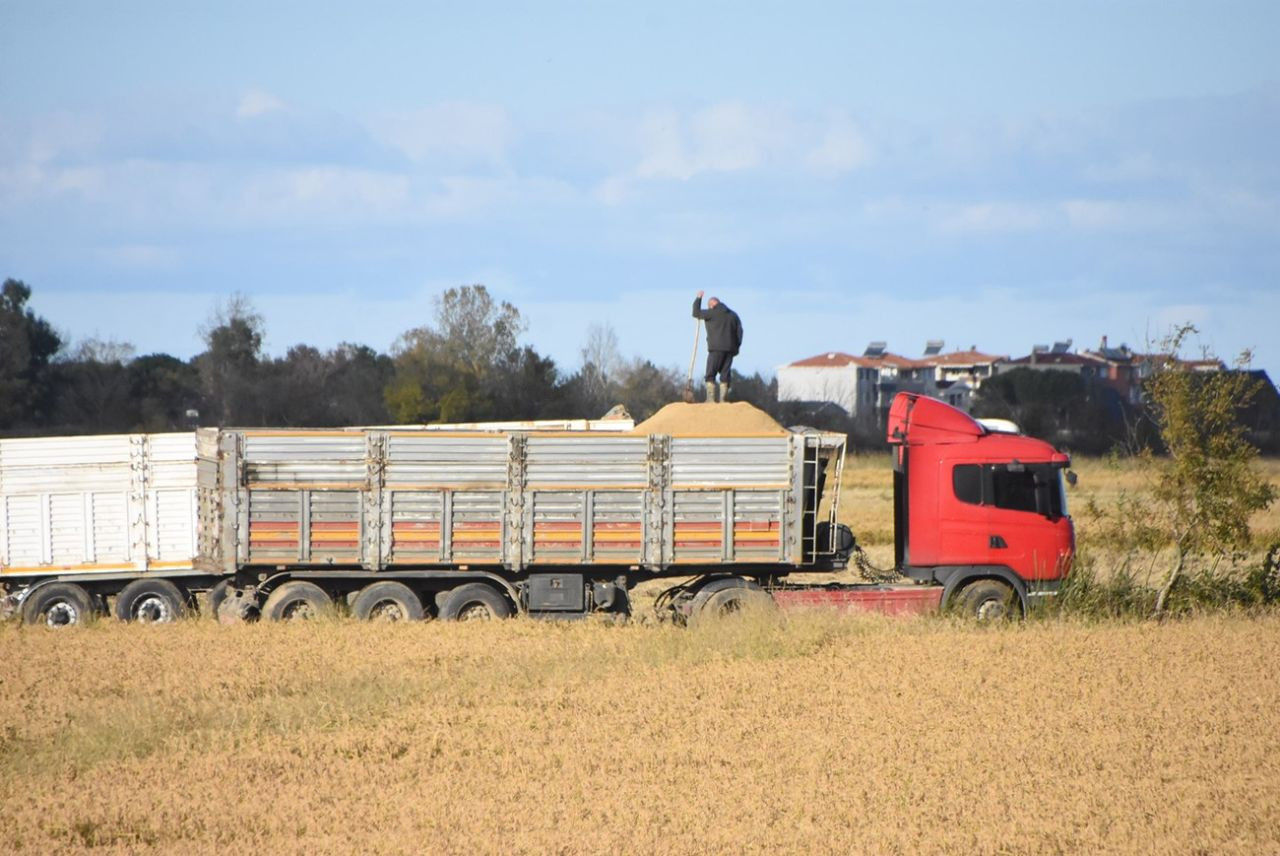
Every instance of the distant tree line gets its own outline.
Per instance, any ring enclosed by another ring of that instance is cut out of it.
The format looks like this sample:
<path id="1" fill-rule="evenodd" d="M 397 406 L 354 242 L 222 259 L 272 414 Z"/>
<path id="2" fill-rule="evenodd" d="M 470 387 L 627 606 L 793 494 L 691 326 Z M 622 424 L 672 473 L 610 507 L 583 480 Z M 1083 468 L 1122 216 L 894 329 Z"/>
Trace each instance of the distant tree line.
<path id="1" fill-rule="evenodd" d="M 1166 452 L 1164 439 L 1152 405 L 1152 379 L 1147 379 L 1140 402 L 1131 402 L 1102 380 L 1065 371 L 1048 371 L 1020 368 L 994 375 L 983 382 L 974 400 L 974 416 L 1005 418 L 1015 421 L 1025 433 L 1049 440 L 1057 446 L 1079 452 L 1137 454 L 1147 449 Z M 1188 384 L 1205 385 L 1220 382 L 1235 384 L 1250 394 L 1241 396 L 1235 416 L 1244 430 L 1244 438 L 1261 451 L 1271 454 L 1280 453 L 1280 396 L 1265 372 L 1248 370 L 1244 359 L 1236 368 L 1221 372 L 1185 372 Z"/>
<path id="2" fill-rule="evenodd" d="M 438 296 L 429 322 L 401 333 L 388 354 L 364 345 L 345 343 L 328 350 L 298 343 L 276 358 L 264 353 L 265 323 L 246 298 L 236 295 L 218 306 L 199 331 L 206 349 L 188 360 L 161 353 L 137 356 L 129 343 L 91 339 L 73 345 L 30 308 L 31 287 L 9 278 L 0 294 L 0 436 L 185 430 L 198 425 L 305 427 L 599 417 L 620 403 L 639 421 L 682 395 L 686 380 L 678 371 L 642 358 L 623 358 L 613 328 L 598 324 L 585 332 L 581 366 L 569 372 L 519 339 L 527 326 L 517 307 L 494 298 L 484 285 L 463 285 Z M 777 404 L 776 385 L 758 375 L 737 378 L 738 393 L 785 419 L 787 409 Z"/>
<path id="3" fill-rule="evenodd" d="M 570 371 L 519 340 L 528 325 L 515 305 L 495 299 L 484 285 L 463 285 L 441 293 L 426 324 L 403 331 L 387 354 L 361 344 L 344 343 L 326 351 L 300 343 L 275 358 L 264 353 L 265 322 L 245 297 L 233 296 L 217 307 L 199 330 L 206 349 L 188 360 L 161 353 L 137 356 L 129 343 L 92 339 L 72 344 L 30 308 L 31 287 L 9 278 L 0 291 L 0 435 L 159 432 L 209 425 L 256 427 L 314 427 L 599 417 L 619 403 L 638 421 L 682 397 L 687 377 L 642 357 L 623 358 L 614 329 L 603 323 L 584 330 L 580 366 Z M 1160 433 L 1143 405 L 1133 405 L 1102 382 L 1066 372 L 1019 369 L 988 378 L 974 399 L 974 415 L 1010 418 L 1028 433 L 1077 452 L 1137 451 L 1160 446 Z M 884 419 L 853 419 L 835 405 L 778 401 L 776 379 L 734 374 L 732 399 L 753 403 L 787 426 L 804 425 L 848 434 L 855 449 L 884 449 Z M 1241 414 L 1254 444 L 1268 453 L 1280 451 L 1280 400 L 1269 383 Z"/>

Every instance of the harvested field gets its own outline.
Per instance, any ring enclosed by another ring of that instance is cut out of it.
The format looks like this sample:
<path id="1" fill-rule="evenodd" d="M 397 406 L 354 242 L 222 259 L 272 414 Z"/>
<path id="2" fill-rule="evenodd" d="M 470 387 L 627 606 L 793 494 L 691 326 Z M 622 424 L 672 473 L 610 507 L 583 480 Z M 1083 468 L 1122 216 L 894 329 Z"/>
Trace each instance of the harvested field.
<path id="1" fill-rule="evenodd" d="M 779 623 L 748 619 L 691 631 L 656 626 L 511 622 L 488 625 L 359 625 L 346 621 L 226 627 L 203 621 L 145 628 L 105 622 L 67 632 L 0 626 L 7 666 L 0 684 L 0 848 L 6 851 L 185 852 L 954 852 L 977 853 L 1108 852 L 1262 853 L 1280 851 L 1280 615 L 1209 617 L 1166 624 L 1082 624 L 1054 621 L 990 630 L 935 620 L 838 619 L 818 613 Z"/>

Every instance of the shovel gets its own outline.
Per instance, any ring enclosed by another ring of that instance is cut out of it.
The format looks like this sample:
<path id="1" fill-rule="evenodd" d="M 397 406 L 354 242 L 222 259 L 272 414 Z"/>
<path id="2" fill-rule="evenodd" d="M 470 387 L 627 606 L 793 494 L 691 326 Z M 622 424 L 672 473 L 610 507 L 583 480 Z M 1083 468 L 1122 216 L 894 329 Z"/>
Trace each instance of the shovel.
<path id="1" fill-rule="evenodd" d="M 701 324 L 699 320 L 695 318 L 695 338 L 688 373 L 687 382 L 683 392 L 683 401 L 686 403 L 695 403 L 695 398 L 693 383 L 693 374 L 698 348 L 700 334 Z"/>

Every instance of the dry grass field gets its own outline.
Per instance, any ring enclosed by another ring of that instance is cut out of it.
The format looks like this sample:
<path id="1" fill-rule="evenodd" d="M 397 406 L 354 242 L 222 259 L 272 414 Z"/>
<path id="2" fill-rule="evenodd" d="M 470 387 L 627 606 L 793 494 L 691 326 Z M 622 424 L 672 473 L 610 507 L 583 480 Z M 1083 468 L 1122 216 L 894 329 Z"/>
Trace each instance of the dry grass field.
<path id="1" fill-rule="evenodd" d="M 150 628 L 105 622 L 68 631 L 0 626 L 0 852 L 154 852 L 849 853 L 1280 853 L 1280 615 L 1206 617 L 1164 624 L 1044 622 L 988 629 L 936 619 L 837 618 L 814 613 L 778 622 L 750 618 L 690 631 L 655 625 L 549 624 L 523 620 L 487 625 L 360 625 L 347 621 L 223 627 L 204 620 Z"/>

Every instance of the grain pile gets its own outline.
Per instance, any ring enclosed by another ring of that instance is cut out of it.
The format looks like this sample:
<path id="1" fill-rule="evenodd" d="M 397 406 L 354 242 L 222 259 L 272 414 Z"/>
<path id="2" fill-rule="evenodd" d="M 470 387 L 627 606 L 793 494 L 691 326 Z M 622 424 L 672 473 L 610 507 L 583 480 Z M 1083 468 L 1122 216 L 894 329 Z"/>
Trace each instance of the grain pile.
<path id="1" fill-rule="evenodd" d="M 649 419 L 635 427 L 633 434 L 664 434 L 676 436 L 721 435 L 743 435 L 776 436 L 787 435 L 787 430 L 766 413 L 745 402 L 718 403 L 683 403 L 677 402 L 665 406 Z"/>

